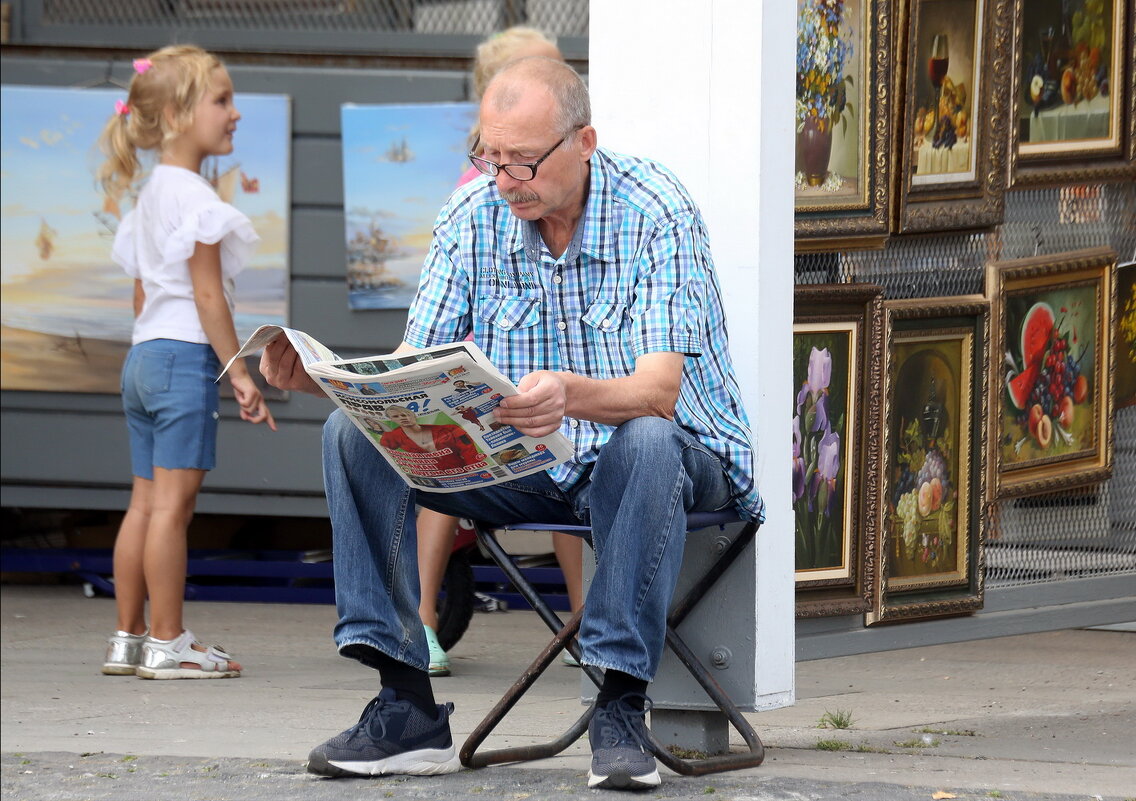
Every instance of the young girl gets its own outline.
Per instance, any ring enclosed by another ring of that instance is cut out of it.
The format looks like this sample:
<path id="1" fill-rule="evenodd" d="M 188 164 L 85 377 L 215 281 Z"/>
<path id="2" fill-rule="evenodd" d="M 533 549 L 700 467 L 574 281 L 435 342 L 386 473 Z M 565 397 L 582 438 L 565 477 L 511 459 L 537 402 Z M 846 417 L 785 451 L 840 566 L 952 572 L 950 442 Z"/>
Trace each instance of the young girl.
<path id="1" fill-rule="evenodd" d="M 114 237 L 112 257 L 134 280 L 132 345 L 122 371 L 122 391 L 130 438 L 133 479 L 131 501 L 118 533 L 113 557 L 118 631 L 110 638 L 102 673 L 156 679 L 239 677 L 241 666 L 219 647 L 200 645 L 182 621 L 187 555 L 187 530 L 205 472 L 214 467 L 219 401 L 215 376 L 239 348 L 233 321 L 233 282 L 259 240 L 247 217 L 221 200 L 199 171 L 205 157 L 231 154 L 238 119 L 230 77 L 218 58 L 194 46 L 171 46 L 136 61 L 127 102 L 118 101 L 100 141 L 108 158 L 98 174 L 109 200 L 116 204 L 142 172 L 137 151 L 154 151 L 158 161 Z M 277 428 L 264 400 L 241 360 L 227 372 L 244 420 Z M 145 621 L 146 598 L 150 601 L 150 626 Z"/>

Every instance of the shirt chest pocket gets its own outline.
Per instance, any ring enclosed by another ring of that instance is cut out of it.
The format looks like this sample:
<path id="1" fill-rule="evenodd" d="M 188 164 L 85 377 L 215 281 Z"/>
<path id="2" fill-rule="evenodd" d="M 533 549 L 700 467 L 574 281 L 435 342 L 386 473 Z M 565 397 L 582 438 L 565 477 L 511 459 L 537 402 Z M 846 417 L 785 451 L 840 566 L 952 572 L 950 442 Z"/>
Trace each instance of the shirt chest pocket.
<path id="1" fill-rule="evenodd" d="M 624 325 L 627 318 L 626 303 L 602 300 L 593 302 L 581 318 L 582 322 L 596 334 L 613 334 L 619 332 Z"/>
<path id="2" fill-rule="evenodd" d="M 541 300 L 537 298 L 512 297 L 491 297 L 483 300 L 478 311 L 481 320 L 495 326 L 503 331 L 511 331 L 535 326 L 540 321 Z"/>

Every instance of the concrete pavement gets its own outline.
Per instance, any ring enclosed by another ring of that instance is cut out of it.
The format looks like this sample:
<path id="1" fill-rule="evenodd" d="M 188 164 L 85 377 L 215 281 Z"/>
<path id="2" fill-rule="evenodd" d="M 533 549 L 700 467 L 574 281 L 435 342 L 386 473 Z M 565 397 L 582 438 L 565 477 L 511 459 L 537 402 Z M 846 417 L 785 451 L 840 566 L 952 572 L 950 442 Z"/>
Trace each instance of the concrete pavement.
<path id="1" fill-rule="evenodd" d="M 335 612 L 329 606 L 187 603 L 187 623 L 204 641 L 225 644 L 245 666 L 245 676 L 236 680 L 159 682 L 100 675 L 103 644 L 115 620 L 112 600 L 85 598 L 76 586 L 5 586 L 0 589 L 2 696 L 0 739 L 2 787 L 4 801 L 201 799 L 502 798 L 533 801 L 611 796 L 585 787 L 589 752 L 584 739 L 556 758 L 441 777 L 327 781 L 304 773 L 303 765 L 308 749 L 351 724 L 378 688 L 375 674 L 335 654 L 330 638 Z M 945 792 L 961 799 L 1136 799 L 1136 632 L 1069 630 L 798 663 L 796 706 L 748 715 L 767 747 L 766 762 L 756 769 L 699 777 L 678 777 L 664 770 L 664 784 L 645 797 L 667 799 L 711 796 L 732 801 L 854 799 L 913 801 Z M 455 675 L 435 681 L 436 695 L 456 705 L 452 725 L 459 745 L 549 637 L 531 611 L 475 615 L 470 630 L 452 652 Z M 579 714 L 579 671 L 555 663 L 505 721 L 490 746 L 539 742 L 560 734 Z M 848 712 L 853 722 L 848 729 L 817 728 L 821 716 Z"/>

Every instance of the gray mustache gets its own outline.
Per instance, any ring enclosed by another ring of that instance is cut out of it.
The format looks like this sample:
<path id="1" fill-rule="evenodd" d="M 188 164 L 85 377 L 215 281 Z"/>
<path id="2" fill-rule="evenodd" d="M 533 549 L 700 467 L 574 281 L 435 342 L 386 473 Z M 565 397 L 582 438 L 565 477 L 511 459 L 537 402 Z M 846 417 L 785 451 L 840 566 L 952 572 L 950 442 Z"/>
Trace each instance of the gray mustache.
<path id="1" fill-rule="evenodd" d="M 502 197 L 512 203 L 525 203 L 539 200 L 539 195 L 531 192 L 515 192 L 502 192 Z"/>

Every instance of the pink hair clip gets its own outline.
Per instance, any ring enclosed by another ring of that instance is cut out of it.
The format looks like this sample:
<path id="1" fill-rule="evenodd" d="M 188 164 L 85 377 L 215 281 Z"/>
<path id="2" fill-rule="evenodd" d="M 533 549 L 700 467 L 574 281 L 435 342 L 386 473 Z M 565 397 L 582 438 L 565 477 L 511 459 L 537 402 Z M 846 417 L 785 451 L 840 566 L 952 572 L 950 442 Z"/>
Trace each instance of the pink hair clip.
<path id="1" fill-rule="evenodd" d="M 130 112 L 130 108 L 128 104 L 120 99 L 115 101 L 115 112 L 121 116 L 127 116 Z"/>
<path id="2" fill-rule="evenodd" d="M 153 65 L 152 61 L 147 58 L 133 59 L 133 67 L 136 73 L 140 75 L 145 74 Z"/>

